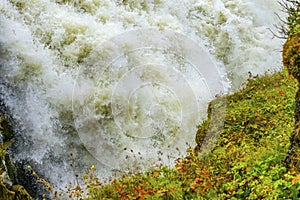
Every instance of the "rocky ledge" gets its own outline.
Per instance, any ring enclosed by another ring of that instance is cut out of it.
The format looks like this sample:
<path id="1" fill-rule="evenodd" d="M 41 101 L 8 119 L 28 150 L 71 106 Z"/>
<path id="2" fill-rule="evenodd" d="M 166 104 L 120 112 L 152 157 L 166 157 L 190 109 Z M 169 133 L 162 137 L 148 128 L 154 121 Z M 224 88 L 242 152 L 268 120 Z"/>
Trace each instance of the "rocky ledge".
<path id="1" fill-rule="evenodd" d="M 11 200 L 31 200 L 33 199 L 29 194 L 24 187 L 18 184 L 16 169 L 14 166 L 13 162 L 12 162 L 8 153 L 6 150 L 10 145 L 10 141 L 13 137 L 14 134 L 9 122 L 3 113 L 0 112 L 0 199 Z"/>

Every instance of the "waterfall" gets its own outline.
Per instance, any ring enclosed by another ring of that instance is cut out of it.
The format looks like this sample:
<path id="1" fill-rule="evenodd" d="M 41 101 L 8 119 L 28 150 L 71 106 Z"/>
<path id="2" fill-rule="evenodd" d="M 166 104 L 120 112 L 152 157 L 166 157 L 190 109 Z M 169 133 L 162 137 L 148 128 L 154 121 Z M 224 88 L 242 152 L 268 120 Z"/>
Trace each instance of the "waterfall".
<path id="1" fill-rule="evenodd" d="M 126 0 L 2 0 L 0 4 L 0 97 L 14 121 L 16 136 L 11 148 L 15 162 L 28 161 L 35 169 L 46 177 L 56 186 L 63 186 L 74 176 L 69 164 L 74 159 L 77 171 L 81 172 L 91 165 L 95 165 L 101 177 L 105 178 L 119 171 L 142 170 L 162 164 L 171 165 L 177 157 L 184 156 L 188 147 L 195 147 L 196 128 L 206 117 L 207 103 L 216 96 L 237 91 L 247 79 L 249 71 L 253 75 L 281 70 L 281 57 L 280 52 L 282 41 L 274 36 L 279 20 L 275 13 L 282 15 L 277 1 L 230 0 L 175 0 L 165 1 L 157 0 Z"/>

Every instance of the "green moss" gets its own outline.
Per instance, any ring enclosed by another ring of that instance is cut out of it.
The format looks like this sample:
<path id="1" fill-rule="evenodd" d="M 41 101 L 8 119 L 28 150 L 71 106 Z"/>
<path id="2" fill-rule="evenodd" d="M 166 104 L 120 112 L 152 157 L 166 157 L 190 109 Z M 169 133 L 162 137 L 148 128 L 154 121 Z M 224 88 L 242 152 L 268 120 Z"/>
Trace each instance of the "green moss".
<path id="1" fill-rule="evenodd" d="M 24 188 L 23 186 L 19 185 L 15 185 L 12 187 L 12 191 L 15 192 L 15 199 L 13 200 L 33 200 L 33 199 Z"/>
<path id="2" fill-rule="evenodd" d="M 15 193 L 11 191 L 9 191 L 3 183 L 1 179 L 0 180 L 0 199 L 10 200 L 14 200 Z"/>
<path id="3" fill-rule="evenodd" d="M 7 200 L 33 200 L 33 199 L 27 192 L 23 187 L 24 186 L 17 185 L 13 186 L 11 190 L 7 189 L 7 188 L 0 178 L 0 199 Z"/>
<path id="4" fill-rule="evenodd" d="M 283 62 L 284 66 L 288 69 L 289 73 L 299 81 L 300 79 L 300 67 L 299 69 L 300 63 L 300 33 L 298 33 L 291 36 L 289 36 L 285 44 L 284 43 L 283 54 Z"/>

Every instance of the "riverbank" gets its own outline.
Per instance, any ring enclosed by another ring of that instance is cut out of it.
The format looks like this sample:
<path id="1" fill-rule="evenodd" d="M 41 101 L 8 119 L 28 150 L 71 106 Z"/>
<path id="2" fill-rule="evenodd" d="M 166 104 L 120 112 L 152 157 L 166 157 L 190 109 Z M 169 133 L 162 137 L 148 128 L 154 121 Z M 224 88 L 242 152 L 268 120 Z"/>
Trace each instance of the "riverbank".
<path id="1" fill-rule="evenodd" d="M 249 80 L 246 87 L 235 94 L 226 96 L 227 103 L 225 124 L 221 132 L 221 136 L 214 150 L 204 158 L 200 158 L 192 151 L 186 159 L 178 160 L 176 167 L 172 168 L 163 167 L 150 170 L 146 172 L 132 176 L 125 176 L 120 180 L 116 180 L 107 185 L 99 183 L 93 172 L 93 166 L 89 171 L 90 176 L 84 176 L 85 186 L 71 188 L 72 195 L 80 195 L 83 191 L 89 193 L 89 199 L 156 199 L 160 198 L 169 199 L 211 199 L 234 198 L 242 199 L 281 198 L 299 198 L 300 175 L 292 170 L 288 172 L 283 162 L 289 146 L 289 139 L 294 123 L 293 119 L 294 99 L 297 85 L 293 78 L 285 70 L 279 73 Z M 205 132 L 206 127 L 199 127 L 198 135 Z"/>
<path id="2" fill-rule="evenodd" d="M 180 199 L 201 198 L 205 199 L 220 198 L 266 198 L 272 196 L 272 198 L 295 198 L 299 195 L 300 181 L 300 175 L 293 171 L 287 172 L 283 162 L 289 146 L 289 138 L 293 128 L 293 111 L 295 104 L 294 98 L 297 87 L 295 80 L 285 70 L 282 72 L 258 78 L 249 79 L 246 88 L 234 94 L 226 96 L 226 116 L 224 126 L 221 130 L 221 135 L 216 146 L 212 152 L 204 158 L 200 158 L 196 152 L 191 151 L 186 159 L 178 160 L 176 167 L 172 168 L 165 167 L 153 169 L 141 174 L 125 176 L 120 180 L 114 180 L 111 184 L 99 183 L 94 167 L 88 168 L 88 175 L 80 175 L 79 179 L 84 179 L 86 185 L 70 185 L 67 194 L 73 197 L 89 194 L 87 199 L 132 199 L 141 198 L 154 199 L 163 198 Z M 201 146 L 201 135 L 205 134 L 209 120 L 198 128 L 197 139 L 198 146 Z M 8 138 L 12 137 L 6 131 L 10 131 L 8 125 L 5 131 L 2 127 L 2 132 L 6 132 Z M 4 149 L 7 142 L 2 145 L 1 153 L 6 155 Z M 1 190 L 3 195 L 6 190 Z"/>

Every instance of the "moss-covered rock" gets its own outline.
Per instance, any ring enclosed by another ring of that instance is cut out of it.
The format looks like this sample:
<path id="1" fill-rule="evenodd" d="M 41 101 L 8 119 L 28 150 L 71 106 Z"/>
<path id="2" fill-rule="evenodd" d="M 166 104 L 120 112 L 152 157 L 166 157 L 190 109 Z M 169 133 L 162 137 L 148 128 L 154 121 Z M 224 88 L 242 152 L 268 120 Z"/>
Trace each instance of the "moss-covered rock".
<path id="1" fill-rule="evenodd" d="M 2 181 L 0 178 L 0 199 L 7 200 L 33 200 L 33 199 L 27 192 L 24 188 L 25 187 L 18 185 L 14 185 L 10 191 Z"/>
<path id="2" fill-rule="evenodd" d="M 9 155 L 5 150 L 1 149 L 0 150 L 0 169 L 5 173 L 7 178 L 6 179 L 7 182 L 11 182 L 8 184 L 12 185 L 13 183 L 17 183 L 16 176 L 16 172 L 13 164 L 10 159 Z M 4 178 L 5 177 L 2 177 L 2 182 Z"/>
<path id="3" fill-rule="evenodd" d="M 299 161 L 300 155 L 300 89 L 299 85 L 300 81 L 300 1 L 287 1 L 292 4 L 289 6 L 284 4 L 287 11 L 289 15 L 287 19 L 288 28 L 285 32 L 287 37 L 287 39 L 284 45 L 282 54 L 283 62 L 284 67 L 288 70 L 289 74 L 293 76 L 298 82 L 298 90 L 296 94 L 295 101 L 295 108 L 294 113 L 295 125 L 290 138 L 290 145 L 287 156 L 285 160 L 286 167 L 289 168 L 292 166 L 299 171 L 300 169 L 300 159 Z"/>
<path id="4" fill-rule="evenodd" d="M 288 37 L 288 38 L 283 47 L 283 54 L 282 52 L 283 62 L 284 66 L 288 69 L 289 74 L 291 75 L 298 80 L 299 83 L 300 79 L 300 33 L 298 33 L 296 34 Z"/>
<path id="5" fill-rule="evenodd" d="M 13 131 L 8 121 L 2 113 L 0 113 L 0 133 L 1 137 L 0 146 L 0 199 L 7 200 L 31 200 L 33 199 L 24 188 L 23 186 L 19 185 L 17 185 L 17 177 L 15 168 L 12 161 L 11 160 L 7 151 L 6 150 L 8 147 L 10 143 L 9 139 L 12 139 L 13 135 Z"/>
<path id="6" fill-rule="evenodd" d="M 4 142 L 7 141 L 11 140 L 14 136 L 14 132 L 13 132 L 12 128 L 9 123 L 6 119 L 4 115 L 1 112 L 0 114 L 0 136 L 1 138 Z"/>
<path id="7" fill-rule="evenodd" d="M 213 147 L 221 133 L 223 128 L 226 114 L 226 97 L 217 97 L 217 98 L 210 102 L 208 106 L 207 113 L 207 118 L 201 125 L 197 127 L 196 139 L 196 143 L 197 145 L 195 149 L 200 151 L 201 147 L 205 146 L 206 150 L 210 151 Z M 207 153 L 202 152 L 205 154 Z"/>
<path id="8" fill-rule="evenodd" d="M 0 180 L 0 199 L 10 200 L 14 200 L 15 192 L 8 190 L 4 183 L 3 183 L 1 179 Z"/>
<path id="9" fill-rule="evenodd" d="M 15 200 L 32 200 L 32 198 L 28 193 L 23 186 L 19 185 L 14 185 L 11 190 L 14 192 L 15 192 Z"/>
<path id="10" fill-rule="evenodd" d="M 7 189 L 7 188 L 4 183 L 0 179 L 0 199 L 7 200 L 33 200 L 33 199 L 27 192 L 24 188 L 23 186 L 17 185 L 13 186 L 11 190 Z"/>

